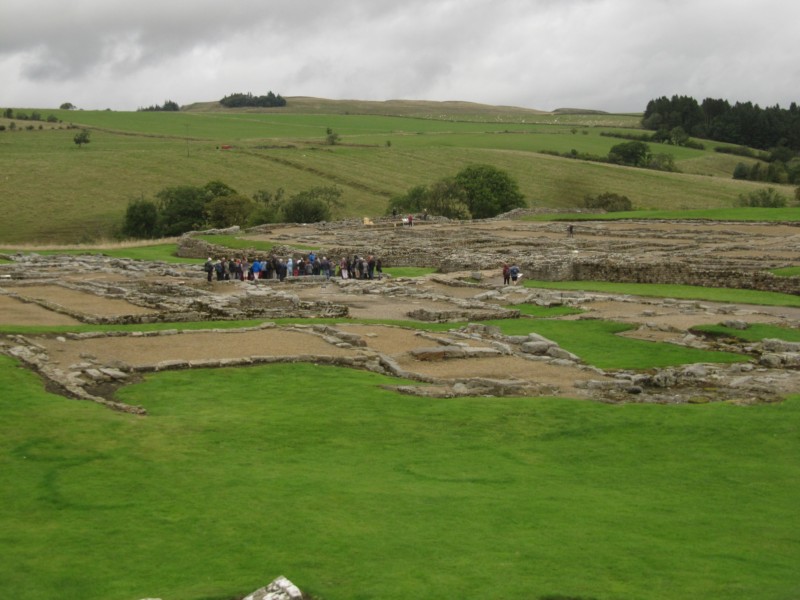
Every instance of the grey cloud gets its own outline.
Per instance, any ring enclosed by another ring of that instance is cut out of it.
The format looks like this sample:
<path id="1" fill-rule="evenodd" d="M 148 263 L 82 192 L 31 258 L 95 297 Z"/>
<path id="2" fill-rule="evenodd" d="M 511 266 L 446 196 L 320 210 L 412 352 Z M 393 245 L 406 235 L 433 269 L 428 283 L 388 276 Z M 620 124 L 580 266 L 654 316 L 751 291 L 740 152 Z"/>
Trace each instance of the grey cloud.
<path id="1" fill-rule="evenodd" d="M 4 13 L 15 15 L 37 14 L 35 25 L 20 27 L 13 18 L 0 21 L 0 65 L 15 83 L 0 91 L 0 103 L 21 105 L 60 101 L 77 89 L 89 99 L 93 93 L 117 108 L 132 108 L 130 102 L 151 103 L 167 96 L 185 95 L 182 101 L 212 99 L 234 90 L 261 92 L 264 85 L 282 94 L 377 99 L 404 97 L 465 100 L 548 109 L 569 105 L 610 110 L 641 110 L 649 98 L 674 93 L 787 104 L 798 87 L 798 67 L 794 66 L 793 30 L 800 14 L 800 4 L 763 0 L 756 11 L 752 2 L 729 0 L 468 0 L 280 0 L 196 0 L 191 3 L 157 3 L 152 0 L 72 0 L 67 3 L 44 0 L 4 0 Z"/>

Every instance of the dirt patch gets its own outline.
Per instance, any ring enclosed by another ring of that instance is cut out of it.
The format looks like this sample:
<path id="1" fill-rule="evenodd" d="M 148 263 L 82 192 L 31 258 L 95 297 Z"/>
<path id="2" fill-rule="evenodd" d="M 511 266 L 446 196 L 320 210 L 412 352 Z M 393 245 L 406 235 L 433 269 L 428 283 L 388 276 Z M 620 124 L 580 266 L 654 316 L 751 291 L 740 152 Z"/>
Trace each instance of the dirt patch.
<path id="1" fill-rule="evenodd" d="M 54 304 L 72 313 L 107 317 L 112 316 L 152 314 L 158 312 L 152 309 L 134 305 L 124 300 L 110 298 L 76 290 L 54 284 L 52 285 L 34 285 L 16 287 L 13 291 L 22 297 Z"/>
<path id="2" fill-rule="evenodd" d="M 303 356 L 312 355 L 340 356 L 353 355 L 352 351 L 340 348 L 325 341 L 319 335 L 276 328 L 268 328 L 254 331 L 181 332 L 174 335 L 103 337 L 79 340 L 70 340 L 63 338 L 36 338 L 36 342 L 47 350 L 54 364 L 64 369 L 88 359 L 101 360 L 105 364 L 123 365 L 135 368 L 155 366 L 165 361 L 204 361 L 212 359 L 227 360 L 244 359 L 255 356 Z"/>
<path id="3" fill-rule="evenodd" d="M 16 298 L 0 295 L 0 320 L 3 324 L 16 325 L 38 325 L 45 326 L 74 325 L 80 323 L 78 320 L 66 315 L 55 312 L 42 307 L 37 304 L 29 302 L 25 302 Z"/>

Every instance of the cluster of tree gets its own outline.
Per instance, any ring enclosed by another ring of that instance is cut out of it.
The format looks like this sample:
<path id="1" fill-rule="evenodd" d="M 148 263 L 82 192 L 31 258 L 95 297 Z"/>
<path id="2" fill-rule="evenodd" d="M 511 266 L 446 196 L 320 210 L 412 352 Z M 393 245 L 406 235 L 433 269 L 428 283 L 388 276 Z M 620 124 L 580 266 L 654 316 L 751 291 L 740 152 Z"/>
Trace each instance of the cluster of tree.
<path id="1" fill-rule="evenodd" d="M 680 125 L 670 130 L 665 129 L 661 129 L 651 134 L 645 133 L 639 134 L 612 132 L 600 132 L 601 136 L 611 137 L 643 142 L 647 142 L 662 143 L 702 150 L 706 149 L 704 144 L 692 139 Z"/>
<path id="2" fill-rule="evenodd" d="M 490 165 L 472 165 L 463 169 L 454 176 L 442 179 L 430 185 L 421 185 L 410 189 L 406 194 L 392 198 L 388 207 L 387 214 L 416 213 L 426 211 L 431 215 L 438 215 L 455 219 L 488 218 L 527 205 L 516 181 L 505 172 Z"/>
<path id="3" fill-rule="evenodd" d="M 40 112 L 35 110 L 29 114 L 22 111 L 15 111 L 11 108 L 7 108 L 2 111 L 2 116 L 7 119 L 14 119 L 22 121 L 46 121 L 52 123 L 59 122 L 58 118 L 54 115 L 50 114 L 45 119 Z"/>
<path id="4" fill-rule="evenodd" d="M 727 100 L 707 98 L 700 103 L 692 97 L 675 95 L 671 98 L 663 97 L 648 101 L 641 125 L 648 129 L 670 131 L 677 127 L 682 127 L 684 131 L 693 136 L 763 149 L 768 149 L 782 144 L 795 152 L 800 151 L 800 109 L 794 101 L 787 110 L 778 106 L 763 108 L 751 102 L 737 102 L 732 106 Z"/>
<path id="5" fill-rule="evenodd" d="M 630 141 L 613 146 L 606 157 L 583 152 L 579 152 L 575 149 L 563 153 L 555 151 L 543 151 L 543 153 L 572 159 L 609 163 L 650 169 L 674 172 L 678 170 L 675 165 L 673 155 L 666 153 L 652 153 L 648 144 L 641 141 Z"/>
<path id="6" fill-rule="evenodd" d="M 735 179 L 774 183 L 783 184 L 800 184 L 800 157 L 795 156 L 788 161 L 776 160 L 772 160 L 765 163 L 760 161 L 749 165 L 739 162 L 734 169 L 733 178 Z"/>
<path id="7" fill-rule="evenodd" d="M 761 189 L 752 191 L 747 194 L 740 194 L 738 200 L 740 206 L 751 207 L 776 208 L 781 208 L 787 205 L 787 198 L 771 187 L 766 189 Z"/>
<path id="8" fill-rule="evenodd" d="M 286 100 L 281 96 L 269 91 L 266 95 L 260 96 L 255 96 L 251 93 L 236 93 L 225 96 L 220 100 L 220 104 L 228 108 L 249 107 L 281 107 L 286 105 Z"/>
<path id="9" fill-rule="evenodd" d="M 173 112 L 180 111 L 180 106 L 175 102 L 171 100 L 166 100 L 163 105 L 153 105 L 148 107 L 140 108 L 136 110 L 140 112 L 147 111 L 171 111 Z"/>
<path id="10" fill-rule="evenodd" d="M 754 150 L 745 146 L 725 147 L 718 147 L 714 149 L 718 152 L 727 153 L 745 157 L 757 159 L 758 162 L 748 164 L 741 162 L 736 165 L 733 172 L 733 178 L 737 179 L 785 184 L 800 184 L 800 156 L 782 143 L 768 151 Z"/>
<path id="11" fill-rule="evenodd" d="M 613 212 L 630 211 L 633 209 L 631 200 L 626 196 L 610 192 L 605 192 L 595 196 L 587 195 L 584 199 L 584 207 L 588 209 L 597 210 L 603 210 L 607 212 Z"/>
<path id="12" fill-rule="evenodd" d="M 266 223 L 285 222 L 316 222 L 330 220 L 333 210 L 340 206 L 341 190 L 335 187 L 318 187 L 297 193 L 287 198 L 280 187 L 275 193 L 260 189 L 252 198 L 241 194 L 221 181 L 211 181 L 201 187 L 185 185 L 165 188 L 157 193 L 154 200 L 139 199 L 129 202 L 122 225 L 122 234 L 127 237 L 138 238 L 154 238 L 180 235 L 187 232 L 209 228 L 223 228 L 235 225 L 250 226 Z"/>

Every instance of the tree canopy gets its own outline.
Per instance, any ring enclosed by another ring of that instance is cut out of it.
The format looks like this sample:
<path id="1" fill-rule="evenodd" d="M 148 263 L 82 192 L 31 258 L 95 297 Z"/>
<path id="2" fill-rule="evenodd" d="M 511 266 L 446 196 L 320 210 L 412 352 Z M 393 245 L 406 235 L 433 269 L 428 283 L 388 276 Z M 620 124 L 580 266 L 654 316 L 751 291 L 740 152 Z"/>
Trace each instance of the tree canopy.
<path id="1" fill-rule="evenodd" d="M 154 201 L 142 198 L 129 202 L 120 231 L 123 236 L 138 238 L 151 238 L 180 235 L 187 232 L 210 228 L 224 228 L 236 225 L 243 227 L 275 222 L 316 222 L 329 220 L 335 209 L 341 205 L 340 198 L 343 192 L 335 186 L 321 186 L 302 191 L 286 199 L 282 188 L 274 192 L 259 190 L 251 198 L 241 194 L 224 182 L 215 179 L 202 186 L 181 185 L 164 188 L 156 194 Z"/>
<path id="2" fill-rule="evenodd" d="M 286 105 L 286 100 L 281 96 L 270 91 L 265 95 L 259 96 L 255 96 L 251 93 L 235 93 L 225 96 L 220 100 L 220 104 L 228 108 L 247 107 L 281 107 Z"/>
<path id="3" fill-rule="evenodd" d="M 519 190 L 517 182 L 506 172 L 491 165 L 472 165 L 461 170 L 455 177 L 454 181 L 463 190 L 465 202 L 473 218 L 489 218 L 516 208 L 525 207 L 524 197 Z"/>
<path id="4" fill-rule="evenodd" d="M 726 100 L 707 98 L 700 103 L 692 97 L 675 95 L 670 98 L 665 96 L 648 101 L 642 122 L 646 129 L 671 131 L 680 126 L 686 133 L 698 137 L 748 146 L 765 150 L 783 144 L 796 152 L 800 151 L 800 109 L 794 101 L 787 110 L 778 106 L 763 108 L 751 102 L 737 102 L 732 105 Z"/>
<path id="5" fill-rule="evenodd" d="M 456 219 L 488 218 L 526 205 L 523 195 L 519 191 L 517 182 L 504 171 L 489 165 L 472 165 L 461 170 L 456 176 L 442 179 L 427 186 L 423 185 L 410 188 L 406 194 L 392 198 L 389 204 L 388 212 L 419 212 L 426 211 L 430 214 Z"/>
<path id="6" fill-rule="evenodd" d="M 160 111 L 175 112 L 180 111 L 180 106 L 175 102 L 171 100 L 167 100 L 161 105 L 152 105 L 148 107 L 142 108 L 138 108 L 137 111 L 153 111 L 157 112 Z"/>

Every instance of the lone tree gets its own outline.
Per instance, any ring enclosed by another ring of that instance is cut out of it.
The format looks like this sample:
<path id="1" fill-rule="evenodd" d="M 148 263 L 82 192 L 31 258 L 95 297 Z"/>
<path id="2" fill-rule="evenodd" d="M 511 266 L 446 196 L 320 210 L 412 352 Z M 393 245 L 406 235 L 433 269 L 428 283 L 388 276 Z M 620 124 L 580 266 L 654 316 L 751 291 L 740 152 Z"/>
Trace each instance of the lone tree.
<path id="1" fill-rule="evenodd" d="M 510 210 L 523 207 L 527 205 L 517 183 L 508 173 L 491 165 L 470 165 L 456 174 L 454 181 L 464 192 L 463 200 L 473 218 L 479 219 L 492 217 Z"/>
<path id="2" fill-rule="evenodd" d="M 340 139 L 340 135 L 334 131 L 330 128 L 327 128 L 327 132 L 326 143 L 329 145 L 335 145 L 339 143 Z"/>
<path id="3" fill-rule="evenodd" d="M 74 137 L 74 142 L 80 149 L 83 144 L 87 144 L 90 143 L 90 133 L 87 129 L 83 129 L 81 132 L 77 133 Z"/>

